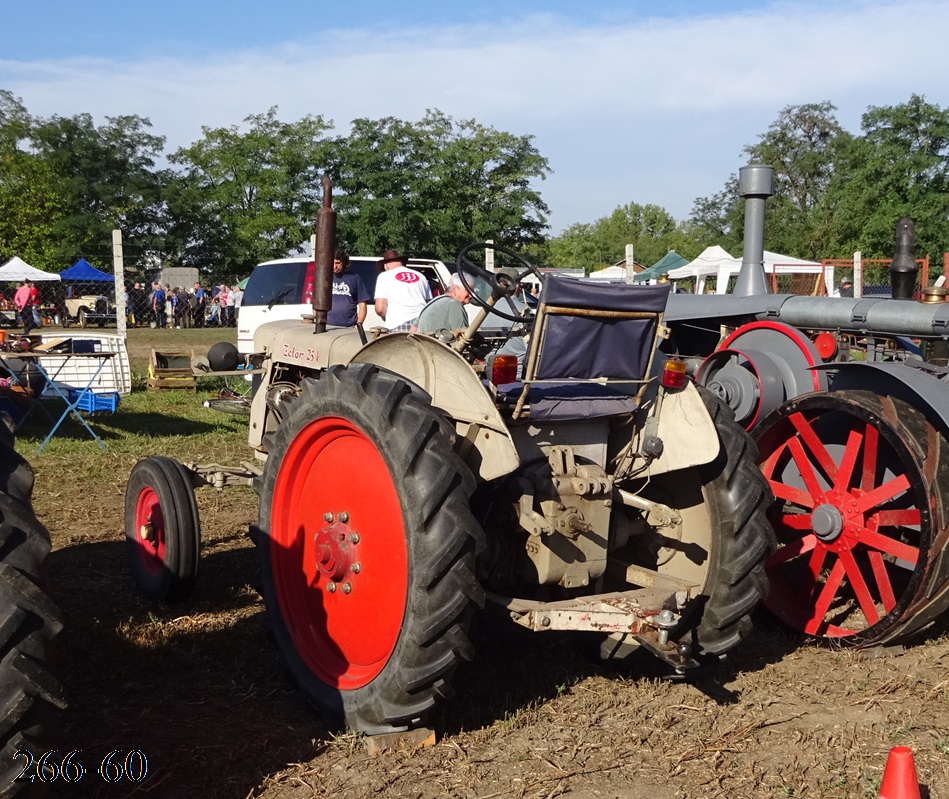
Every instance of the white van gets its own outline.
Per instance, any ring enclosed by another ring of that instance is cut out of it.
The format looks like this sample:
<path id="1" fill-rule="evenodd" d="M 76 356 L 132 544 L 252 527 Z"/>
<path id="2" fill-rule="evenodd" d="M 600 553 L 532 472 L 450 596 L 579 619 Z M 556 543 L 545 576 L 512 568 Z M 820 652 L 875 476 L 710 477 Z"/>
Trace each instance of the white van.
<path id="1" fill-rule="evenodd" d="M 237 316 L 238 339 L 237 344 L 240 353 L 245 354 L 253 352 L 254 335 L 258 327 L 265 322 L 294 319 L 301 319 L 305 315 L 311 315 L 314 289 L 315 263 L 307 258 L 287 258 L 265 262 L 255 267 L 247 282 Z M 442 261 L 423 259 L 409 259 L 408 266 L 423 273 L 429 281 L 433 296 L 443 293 L 449 282 L 450 272 Z M 360 276 L 371 298 L 374 296 L 379 258 L 350 257 L 349 271 Z M 375 312 L 371 299 L 364 325 L 366 330 L 386 324 Z"/>

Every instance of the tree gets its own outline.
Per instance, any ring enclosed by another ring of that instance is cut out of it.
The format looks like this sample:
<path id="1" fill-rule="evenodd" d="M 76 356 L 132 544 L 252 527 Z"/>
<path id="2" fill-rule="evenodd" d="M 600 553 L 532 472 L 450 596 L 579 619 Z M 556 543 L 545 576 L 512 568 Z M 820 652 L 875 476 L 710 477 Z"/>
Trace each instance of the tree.
<path id="1" fill-rule="evenodd" d="M 112 255 L 111 230 L 120 228 L 133 249 L 150 250 L 160 236 L 162 173 L 154 171 L 156 160 L 162 155 L 165 138 L 148 133 L 149 120 L 136 116 L 106 117 L 106 124 L 97 128 L 87 113 L 68 118 L 55 117 L 35 122 L 30 132 L 30 139 L 36 156 L 55 177 L 63 214 L 52 223 L 51 232 L 54 241 L 52 260 L 43 266 L 57 271 L 81 257 L 101 263 L 110 263 Z"/>
<path id="2" fill-rule="evenodd" d="M 613 264 L 625 258 L 626 244 L 633 244 L 635 261 L 647 266 L 658 260 L 671 249 L 690 251 L 694 246 L 691 236 L 664 208 L 653 204 L 642 205 L 632 202 L 614 210 L 611 214 L 592 223 L 578 223 L 570 226 L 560 236 L 549 241 L 548 258 L 551 265 L 561 268 L 582 268 L 587 272 Z"/>
<path id="3" fill-rule="evenodd" d="M 835 117 L 836 107 L 826 101 L 785 107 L 756 144 L 747 146 L 744 151 L 752 162 L 771 165 L 774 169 L 774 197 L 768 202 L 767 223 L 767 237 L 769 249 L 806 258 L 820 259 L 826 245 L 825 227 L 822 223 L 818 208 L 835 172 L 835 160 L 843 141 L 849 138 Z"/>
<path id="4" fill-rule="evenodd" d="M 236 272 L 246 271 L 260 262 L 307 248 L 321 196 L 320 179 L 329 159 L 329 143 L 324 134 L 332 127 L 319 116 L 307 116 L 295 123 L 279 122 L 275 106 L 263 114 L 245 117 L 248 130 L 244 133 L 236 126 L 214 129 L 202 127 L 203 139 L 174 153 L 170 160 L 185 170 L 172 183 L 167 198 L 172 219 L 169 236 L 176 252 L 175 259 L 189 265 Z"/>
<path id="5" fill-rule="evenodd" d="M 949 113 L 914 93 L 906 104 L 887 107 L 870 107 L 862 118 L 863 137 L 854 139 L 843 149 L 825 199 L 825 215 L 830 221 L 831 239 L 838 253 L 848 255 L 858 249 L 867 257 L 888 258 L 893 256 L 895 226 L 901 215 L 914 218 L 917 234 L 916 256 L 927 254 L 940 259 L 949 237 Z"/>
<path id="6" fill-rule="evenodd" d="M 519 136 L 486 127 L 473 120 L 456 121 L 436 110 L 428 112 L 417 124 L 389 117 L 378 120 L 358 119 L 352 123 L 349 135 L 336 140 L 333 167 L 340 237 L 355 252 L 372 253 L 391 247 L 417 254 L 428 254 L 444 257 L 457 253 L 467 243 L 489 239 L 514 248 L 541 241 L 548 209 L 530 181 L 544 178 L 549 171 L 548 163 L 537 151 L 530 136 Z"/>
<path id="7" fill-rule="evenodd" d="M 720 245 L 730 253 L 735 254 L 742 248 L 744 206 L 740 195 L 737 174 L 732 174 L 721 191 L 710 197 L 695 199 L 687 226 L 694 239 L 702 244 L 702 248 L 716 244 Z"/>

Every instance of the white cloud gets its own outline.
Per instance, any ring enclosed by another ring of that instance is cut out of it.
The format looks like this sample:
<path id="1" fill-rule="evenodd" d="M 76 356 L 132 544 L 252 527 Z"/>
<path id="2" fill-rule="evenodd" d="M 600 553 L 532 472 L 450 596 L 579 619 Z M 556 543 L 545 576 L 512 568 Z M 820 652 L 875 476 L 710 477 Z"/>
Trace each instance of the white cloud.
<path id="1" fill-rule="evenodd" d="M 716 192 L 741 164 L 741 147 L 754 141 L 786 105 L 829 100 L 838 106 L 840 122 L 855 132 L 866 106 L 898 104 L 915 92 L 938 104 L 947 104 L 942 78 L 949 73 L 948 49 L 921 40 L 921 32 L 949 29 L 949 5 L 933 0 L 902 2 L 853 2 L 821 10 L 791 2 L 741 14 L 581 27 L 550 16 L 529 17 L 501 29 L 487 25 L 391 30 L 386 38 L 402 46 L 380 46 L 379 34 L 354 31 L 313 32 L 275 48 L 237 51 L 221 56 L 115 62 L 104 58 L 29 62 L 0 61 L 0 85 L 20 96 L 35 115 L 90 113 L 96 118 L 134 113 L 151 118 L 155 132 L 168 136 L 170 149 L 196 140 L 202 125 L 226 127 L 277 104 L 284 119 L 319 113 L 343 130 L 356 117 L 418 119 L 428 107 L 520 134 L 533 134 L 555 172 L 540 188 L 552 210 L 553 233 L 576 221 L 591 221 L 630 201 L 659 203 L 681 218 L 687 215 L 695 198 Z"/>

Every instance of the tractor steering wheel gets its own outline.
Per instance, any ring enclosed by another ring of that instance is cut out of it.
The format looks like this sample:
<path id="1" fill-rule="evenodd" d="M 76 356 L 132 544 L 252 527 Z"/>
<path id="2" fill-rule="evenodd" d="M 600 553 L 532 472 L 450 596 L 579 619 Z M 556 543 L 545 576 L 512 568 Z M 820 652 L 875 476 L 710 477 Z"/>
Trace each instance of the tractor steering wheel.
<path id="1" fill-rule="evenodd" d="M 495 244 L 483 242 L 468 245 L 460 251 L 457 257 L 457 271 L 464 286 L 471 296 L 471 301 L 504 320 L 516 323 L 525 321 L 525 317 L 501 310 L 496 304 L 492 305 L 478 295 L 466 275 L 466 270 L 469 270 L 486 281 L 492 287 L 492 296 L 496 303 L 503 298 L 512 296 L 523 278 L 533 273 L 543 283 L 543 277 L 537 268 L 521 255 L 505 247 Z M 508 256 L 518 262 L 525 269 L 518 272 L 515 279 L 505 274 L 493 273 L 469 259 L 467 254 L 478 249 L 490 249 Z"/>

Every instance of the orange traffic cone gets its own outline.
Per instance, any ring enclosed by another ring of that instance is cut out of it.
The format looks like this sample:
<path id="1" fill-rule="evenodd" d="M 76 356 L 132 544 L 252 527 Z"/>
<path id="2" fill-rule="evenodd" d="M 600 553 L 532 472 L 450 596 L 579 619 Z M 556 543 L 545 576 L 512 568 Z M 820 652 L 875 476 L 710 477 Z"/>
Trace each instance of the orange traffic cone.
<path id="1" fill-rule="evenodd" d="M 879 799 L 921 799 L 918 780 L 912 750 L 902 746 L 898 746 L 891 749 L 886 764 L 880 790 Z"/>

